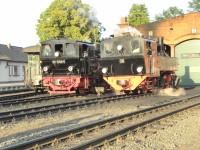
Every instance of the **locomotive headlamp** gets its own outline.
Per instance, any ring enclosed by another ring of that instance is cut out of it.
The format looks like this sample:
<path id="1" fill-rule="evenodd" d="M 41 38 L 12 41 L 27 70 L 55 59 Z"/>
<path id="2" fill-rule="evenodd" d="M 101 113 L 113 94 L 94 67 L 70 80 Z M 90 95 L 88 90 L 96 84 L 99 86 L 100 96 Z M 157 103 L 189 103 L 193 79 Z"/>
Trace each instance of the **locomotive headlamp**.
<path id="1" fill-rule="evenodd" d="M 117 48 L 118 51 L 122 51 L 123 47 L 122 45 L 118 45 Z"/>
<path id="2" fill-rule="evenodd" d="M 141 73 L 143 69 L 143 66 L 138 66 L 137 69 L 136 69 L 138 73 Z"/>
<path id="3" fill-rule="evenodd" d="M 44 68 L 43 66 L 43 71 L 46 72 L 47 72 L 49 68 L 50 67 L 46 66 Z"/>
<path id="4" fill-rule="evenodd" d="M 59 51 L 57 51 L 54 53 L 55 57 L 58 57 L 60 55 Z"/>
<path id="5" fill-rule="evenodd" d="M 109 69 L 105 67 L 103 68 L 102 69 L 102 73 L 105 74 L 106 74 L 108 70 Z"/>
<path id="6" fill-rule="evenodd" d="M 69 66 L 68 69 L 68 71 L 72 72 L 74 68 L 74 66 Z"/>

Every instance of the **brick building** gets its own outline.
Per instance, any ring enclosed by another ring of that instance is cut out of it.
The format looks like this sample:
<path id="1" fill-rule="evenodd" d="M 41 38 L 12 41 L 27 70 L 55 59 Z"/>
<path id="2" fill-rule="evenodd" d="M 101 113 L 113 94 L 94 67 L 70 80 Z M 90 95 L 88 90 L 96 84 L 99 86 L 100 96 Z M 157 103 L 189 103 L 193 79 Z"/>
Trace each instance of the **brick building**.
<path id="1" fill-rule="evenodd" d="M 200 85 L 200 30 L 200 13 L 198 12 L 192 12 L 194 13 L 190 13 L 183 15 L 179 16 L 169 19 L 161 21 L 154 22 L 149 24 L 138 26 L 137 28 L 143 35 L 148 36 L 153 36 L 157 37 L 162 36 L 164 37 L 164 42 L 170 46 L 171 50 L 171 56 L 173 57 L 177 57 L 178 59 L 178 68 L 176 73 L 181 79 L 181 85 L 184 86 L 189 86 Z"/>
<path id="2" fill-rule="evenodd" d="M 136 27 L 143 35 L 148 36 L 153 36 L 157 37 L 162 36 L 164 37 L 164 42 L 169 45 L 170 45 L 171 49 L 171 52 L 172 56 L 175 56 L 175 52 L 176 46 L 183 42 L 193 39 L 200 39 L 200 20 L 197 18 L 200 18 L 200 13 L 196 12 L 197 13 L 191 13 L 175 17 L 170 19 L 154 22 L 153 22 L 149 24 L 143 25 Z"/>

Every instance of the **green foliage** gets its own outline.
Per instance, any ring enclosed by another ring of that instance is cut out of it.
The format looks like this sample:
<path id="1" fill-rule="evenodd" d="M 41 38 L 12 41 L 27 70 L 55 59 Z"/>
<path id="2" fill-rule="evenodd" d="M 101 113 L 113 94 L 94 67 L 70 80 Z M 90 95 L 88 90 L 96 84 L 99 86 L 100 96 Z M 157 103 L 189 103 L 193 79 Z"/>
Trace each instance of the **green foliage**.
<path id="1" fill-rule="evenodd" d="M 161 14 L 156 15 L 155 18 L 157 21 L 170 18 L 181 15 L 183 14 L 183 10 L 176 7 L 170 7 L 166 10 L 163 10 L 163 13 Z"/>
<path id="2" fill-rule="evenodd" d="M 133 4 L 129 12 L 128 19 L 129 24 L 133 26 L 137 26 L 143 24 L 149 23 L 149 18 L 148 11 L 145 5 L 143 4 Z"/>
<path id="3" fill-rule="evenodd" d="M 51 38 L 66 37 L 73 40 L 92 41 L 92 42 L 97 41 L 99 41 L 101 32 L 101 25 L 95 16 L 90 6 L 81 2 L 81 0 L 54 0 L 48 8 L 40 15 L 40 20 L 39 18 L 36 30 L 41 42 Z"/>
<path id="4" fill-rule="evenodd" d="M 200 0 L 191 0 L 193 1 L 189 2 L 189 7 L 191 10 L 192 11 L 199 12 L 200 10 Z"/>

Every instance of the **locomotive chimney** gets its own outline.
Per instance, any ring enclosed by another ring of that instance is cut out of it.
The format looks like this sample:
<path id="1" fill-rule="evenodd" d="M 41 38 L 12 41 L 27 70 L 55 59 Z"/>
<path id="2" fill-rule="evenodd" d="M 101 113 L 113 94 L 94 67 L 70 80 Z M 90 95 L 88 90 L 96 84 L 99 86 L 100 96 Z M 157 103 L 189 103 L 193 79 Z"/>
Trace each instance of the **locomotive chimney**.
<path id="1" fill-rule="evenodd" d="M 164 38 L 163 37 L 159 37 L 158 40 L 158 42 L 159 46 L 163 46 L 164 44 L 163 40 L 164 42 Z"/>
<path id="2" fill-rule="evenodd" d="M 161 55 L 164 55 L 164 38 L 163 37 L 159 37 L 158 39 L 158 43 L 159 49 Z"/>
<path id="3" fill-rule="evenodd" d="M 8 43 L 7 46 L 8 49 L 11 49 L 11 43 Z"/>

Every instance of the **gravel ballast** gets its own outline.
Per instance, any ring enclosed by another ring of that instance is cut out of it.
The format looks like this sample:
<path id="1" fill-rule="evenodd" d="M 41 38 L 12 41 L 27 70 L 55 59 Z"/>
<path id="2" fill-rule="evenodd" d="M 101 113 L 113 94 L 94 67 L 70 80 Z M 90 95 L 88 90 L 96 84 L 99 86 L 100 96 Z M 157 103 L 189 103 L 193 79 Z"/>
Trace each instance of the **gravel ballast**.
<path id="1" fill-rule="evenodd" d="M 137 134 L 136 136 L 130 136 L 125 140 L 120 142 L 113 146 L 105 147 L 102 149 L 111 150 L 121 150 L 119 149 L 128 150 L 179 150 L 199 150 L 200 148 L 200 108 L 199 108 L 184 114 L 184 116 L 179 117 L 181 118 L 176 118 L 175 124 L 174 122 L 172 126 L 167 126 L 166 128 L 162 129 L 158 129 L 155 134 L 148 135 L 147 137 L 144 137 L 143 133 L 139 133 L 142 135 Z"/>

